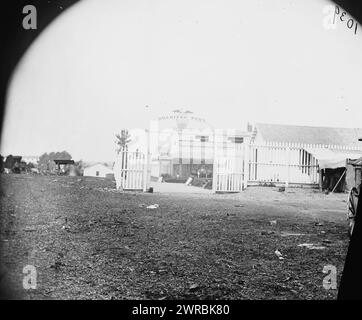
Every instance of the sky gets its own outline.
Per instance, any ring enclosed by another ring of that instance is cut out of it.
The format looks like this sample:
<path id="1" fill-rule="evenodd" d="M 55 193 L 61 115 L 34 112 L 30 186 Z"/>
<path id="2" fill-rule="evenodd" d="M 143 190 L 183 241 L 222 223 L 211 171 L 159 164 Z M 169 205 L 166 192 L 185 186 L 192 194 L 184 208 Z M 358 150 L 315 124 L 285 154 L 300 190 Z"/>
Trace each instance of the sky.
<path id="1" fill-rule="evenodd" d="M 273 123 L 321 126 L 360 127 L 362 92 L 362 27 L 358 25 L 357 34 L 337 18 L 333 29 L 330 22 L 332 3 L 324 0 L 255 0 L 251 1 L 229 0 L 106 0 L 83 0 L 59 16 L 37 39 L 23 57 L 14 73 L 8 91 L 6 111 L 0 148 L 1 154 L 39 155 L 45 152 L 68 150 L 75 160 L 108 161 L 115 157 L 114 135 L 124 128 L 145 128 L 150 120 L 168 114 L 174 109 L 181 108 L 193 111 L 195 115 L 205 118 L 216 128 L 244 128 L 247 121 Z"/>

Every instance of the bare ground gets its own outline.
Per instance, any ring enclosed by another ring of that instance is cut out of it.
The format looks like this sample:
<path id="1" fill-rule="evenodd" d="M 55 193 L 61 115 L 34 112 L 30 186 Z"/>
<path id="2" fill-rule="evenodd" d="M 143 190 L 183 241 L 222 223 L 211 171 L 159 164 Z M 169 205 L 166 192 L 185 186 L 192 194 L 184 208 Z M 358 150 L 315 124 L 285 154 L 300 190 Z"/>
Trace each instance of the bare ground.
<path id="1" fill-rule="evenodd" d="M 115 192 L 113 182 L 97 178 L 17 175 L 1 175 L 1 277 L 3 287 L 7 284 L 11 287 L 14 297 L 21 299 L 335 299 L 337 291 L 323 289 L 323 266 L 330 264 L 336 266 L 340 278 L 348 245 L 345 216 L 346 194 L 334 194 L 326 195 L 310 189 L 288 189 L 283 193 L 274 188 L 252 187 L 240 194 L 226 195 L 203 193 L 155 193 L 151 194 Z M 30 264 L 37 268 L 37 290 L 23 290 L 23 267 Z M 313 243 L 326 249 L 312 250 L 297 245 L 302 243 Z M 160 204 L 158 209 L 146 209 L 145 205 Z M 275 253 L 276 248 L 282 253 L 284 260 L 280 260 Z"/>

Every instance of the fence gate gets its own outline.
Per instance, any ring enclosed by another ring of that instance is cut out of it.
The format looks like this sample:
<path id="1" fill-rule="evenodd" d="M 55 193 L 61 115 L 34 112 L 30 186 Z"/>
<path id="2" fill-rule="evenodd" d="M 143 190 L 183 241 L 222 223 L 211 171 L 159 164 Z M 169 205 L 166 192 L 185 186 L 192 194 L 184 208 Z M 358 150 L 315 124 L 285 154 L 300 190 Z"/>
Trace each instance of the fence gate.
<path id="1" fill-rule="evenodd" d="M 115 165 L 115 180 L 116 178 L 117 189 L 146 191 L 149 184 L 149 166 L 147 156 L 146 154 L 141 152 L 137 152 L 121 151 L 118 156 Z"/>
<path id="2" fill-rule="evenodd" d="M 222 156 L 215 155 L 214 161 L 213 174 L 213 192 L 241 192 L 243 189 L 245 181 L 244 180 L 244 144 L 240 144 L 235 146 L 233 152 L 228 155 Z"/>

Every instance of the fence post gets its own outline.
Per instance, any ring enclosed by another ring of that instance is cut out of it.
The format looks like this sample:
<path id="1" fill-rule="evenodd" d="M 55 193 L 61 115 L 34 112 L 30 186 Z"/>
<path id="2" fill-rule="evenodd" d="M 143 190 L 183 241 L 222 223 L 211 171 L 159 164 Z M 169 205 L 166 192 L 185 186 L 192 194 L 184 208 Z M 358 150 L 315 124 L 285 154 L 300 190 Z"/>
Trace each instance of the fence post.
<path id="1" fill-rule="evenodd" d="M 150 143 L 149 134 L 150 134 L 149 130 L 145 129 L 146 137 L 147 141 L 147 145 L 145 157 L 144 161 L 143 180 L 143 192 L 145 192 L 147 191 L 148 173 L 149 169 L 150 147 Z"/>
<path id="2" fill-rule="evenodd" d="M 249 138 L 246 138 L 244 144 L 244 159 L 243 178 L 243 186 L 244 190 L 246 189 L 248 185 L 249 173 L 249 156 L 250 142 Z"/>
<path id="3" fill-rule="evenodd" d="M 127 159 L 128 155 L 127 151 L 127 147 L 123 147 L 121 152 L 122 156 L 121 172 L 122 175 L 121 180 L 121 186 L 122 190 L 125 189 L 126 177 L 126 175 L 129 173 L 126 171 L 127 167 Z"/>
<path id="4" fill-rule="evenodd" d="M 291 152 L 290 147 L 289 145 L 286 149 L 287 151 L 287 179 L 284 186 L 289 187 L 290 177 L 290 156 Z"/>
<path id="5" fill-rule="evenodd" d="M 216 133 L 214 128 L 213 137 L 213 144 L 214 142 L 213 149 L 213 173 L 212 186 L 212 190 L 215 194 L 216 192 L 216 184 L 217 178 L 216 180 L 217 170 L 217 150 Z"/>

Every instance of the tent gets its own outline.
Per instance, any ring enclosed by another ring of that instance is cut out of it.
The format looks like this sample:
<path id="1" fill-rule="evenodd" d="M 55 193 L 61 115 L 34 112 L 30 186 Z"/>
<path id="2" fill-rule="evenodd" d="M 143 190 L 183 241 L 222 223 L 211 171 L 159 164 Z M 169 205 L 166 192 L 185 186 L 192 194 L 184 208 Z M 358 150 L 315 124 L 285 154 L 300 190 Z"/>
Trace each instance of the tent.
<path id="1" fill-rule="evenodd" d="M 360 184 L 361 180 L 362 156 L 362 152 L 346 150 L 340 150 L 336 151 L 328 148 L 305 148 L 306 151 L 314 156 L 318 160 L 319 168 L 322 172 L 322 188 L 331 191 L 338 191 L 342 192 L 350 189 Z"/>
<path id="2" fill-rule="evenodd" d="M 359 152 L 352 152 L 347 150 L 343 151 L 336 151 L 326 148 L 305 148 L 306 151 L 314 156 L 318 160 L 319 168 L 322 169 L 327 169 L 325 168 L 334 169 L 344 167 L 346 167 L 346 160 L 351 159 L 355 160 L 362 157 L 362 151 L 358 153 Z"/>

